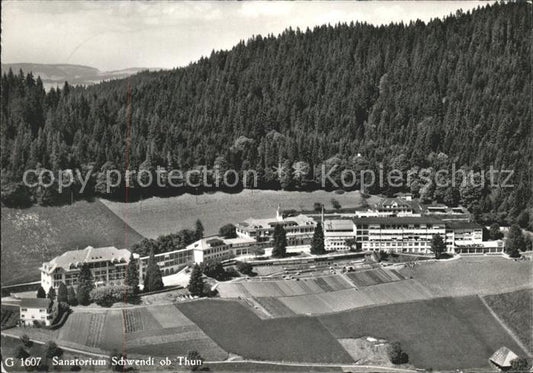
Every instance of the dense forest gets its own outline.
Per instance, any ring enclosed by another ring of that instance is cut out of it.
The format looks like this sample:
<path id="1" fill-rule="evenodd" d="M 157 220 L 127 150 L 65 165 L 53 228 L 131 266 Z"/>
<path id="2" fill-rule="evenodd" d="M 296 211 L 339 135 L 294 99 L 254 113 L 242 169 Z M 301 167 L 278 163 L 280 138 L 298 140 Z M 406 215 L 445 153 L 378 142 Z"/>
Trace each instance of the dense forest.
<path id="1" fill-rule="evenodd" d="M 307 190 L 320 187 L 321 164 L 339 166 L 331 178 L 338 178 L 342 169 L 398 169 L 408 171 L 460 168 L 474 172 L 478 180 L 489 167 L 514 170 L 513 188 L 495 188 L 472 183 L 444 187 L 412 177 L 401 188 L 375 184 L 366 192 L 390 194 L 409 190 L 425 200 L 467 205 L 480 220 L 509 222 L 519 220 L 523 226 L 532 225 L 527 211 L 532 205 L 530 172 L 531 166 L 531 4 L 520 2 L 488 5 L 466 13 L 460 11 L 443 19 L 379 26 L 357 23 L 318 26 L 311 30 L 288 29 L 278 36 L 255 36 L 227 51 L 217 51 L 188 66 L 168 71 L 143 72 L 126 79 L 101 83 L 90 87 L 75 87 L 65 83 L 64 88 L 45 92 L 40 78 L 11 71 L 2 75 L 1 134 L 2 203 L 6 205 L 55 204 L 101 195 L 130 200 L 156 194 L 174 194 L 189 191 L 153 186 L 148 188 L 116 186 L 108 195 L 102 186 L 106 169 L 154 171 L 158 168 L 187 170 L 195 168 L 249 170 L 258 171 L 258 188 Z M 21 183 L 24 170 L 45 168 L 53 170 L 80 169 L 82 174 L 93 169 L 87 188 L 80 194 L 78 183 L 58 194 L 57 188 L 27 187 Z M 281 164 L 286 171 L 280 179 L 273 168 Z M 306 175 L 293 170 L 310 170 Z"/>

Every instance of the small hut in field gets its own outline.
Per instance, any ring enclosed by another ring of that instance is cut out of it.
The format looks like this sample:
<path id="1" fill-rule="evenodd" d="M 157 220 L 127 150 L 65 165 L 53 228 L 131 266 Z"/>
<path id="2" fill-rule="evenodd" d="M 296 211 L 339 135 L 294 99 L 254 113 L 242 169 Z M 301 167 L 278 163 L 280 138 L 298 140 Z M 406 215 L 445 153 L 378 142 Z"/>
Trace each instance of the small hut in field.
<path id="1" fill-rule="evenodd" d="M 505 371 L 511 368 L 511 361 L 519 357 L 507 347 L 503 346 L 494 353 L 489 359 L 492 364 L 501 370 Z"/>

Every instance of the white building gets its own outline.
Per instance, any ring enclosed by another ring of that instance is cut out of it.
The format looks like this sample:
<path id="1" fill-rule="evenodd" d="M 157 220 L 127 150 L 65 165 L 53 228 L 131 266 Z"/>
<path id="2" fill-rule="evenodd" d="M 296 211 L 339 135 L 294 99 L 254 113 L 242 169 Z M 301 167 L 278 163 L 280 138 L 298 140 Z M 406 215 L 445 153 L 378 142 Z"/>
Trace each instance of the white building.
<path id="1" fill-rule="evenodd" d="M 350 239 L 354 239 L 356 236 L 356 231 L 354 223 L 351 219 L 333 219 L 329 220 L 324 220 L 324 235 L 325 243 L 324 241 L 326 251 L 337 251 L 348 250 L 349 248 L 346 244 L 346 240 Z"/>
<path id="2" fill-rule="evenodd" d="M 355 240 L 360 244 L 363 251 L 381 251 L 416 253 L 426 254 L 430 253 L 431 241 L 434 235 L 441 235 L 444 241 L 446 234 L 446 230 L 444 222 L 434 218 L 428 217 L 393 217 L 359 218 L 353 219 L 356 232 Z"/>
<path id="3" fill-rule="evenodd" d="M 472 222 L 456 221 L 445 221 L 446 227 L 446 243 L 449 251 L 453 250 L 458 246 L 480 245 L 483 241 L 483 227 L 480 225 Z"/>
<path id="4" fill-rule="evenodd" d="M 47 326 L 51 325 L 52 319 L 52 300 L 45 298 L 22 298 L 20 304 L 20 320 L 23 325 L 29 326 L 33 326 L 37 324 Z"/>
<path id="5" fill-rule="evenodd" d="M 228 239 L 217 236 L 213 236 L 204 238 L 193 243 L 186 248 L 193 253 L 194 262 L 198 264 L 208 260 L 213 260 L 220 261 L 244 255 L 254 255 L 261 251 L 259 250 L 267 245 L 264 243 L 258 243 L 254 238 L 242 237 Z"/>
<path id="6" fill-rule="evenodd" d="M 459 243 L 455 246 L 455 252 L 462 255 L 473 254 L 493 254 L 500 255 L 505 253 L 505 246 L 503 240 L 497 240 L 495 241 L 484 241 L 479 243 L 471 244 L 465 242 Z"/>
<path id="7" fill-rule="evenodd" d="M 180 271 L 185 266 L 190 264 L 194 261 L 193 252 L 192 250 L 186 248 L 153 255 L 160 269 L 163 276 L 171 275 Z M 146 269 L 148 265 L 149 256 L 139 257 L 139 279 L 144 280 L 146 273 Z"/>
<path id="8" fill-rule="evenodd" d="M 313 236 L 315 227 L 317 223 L 313 218 L 302 214 L 295 216 L 283 217 L 278 207 L 276 218 L 259 219 L 251 218 L 236 224 L 236 232 L 239 237 L 244 238 L 253 239 L 260 243 L 268 243 L 272 241 L 273 237 L 274 229 L 277 225 L 282 225 L 286 232 L 287 242 L 287 246 L 293 246 L 309 244 Z"/>
<path id="9" fill-rule="evenodd" d="M 118 249 L 112 246 L 108 247 L 95 248 L 89 246 L 82 250 L 76 250 L 68 251 L 48 262 L 43 263 L 40 269 L 41 273 L 41 286 L 48 292 L 51 287 L 58 288 L 61 282 L 68 286 L 72 285 L 76 287 L 81 266 L 85 263 L 88 264 L 93 276 L 95 282 L 95 286 L 116 285 L 123 284 L 126 272 L 126 268 L 131 254 L 129 250 L 125 249 Z"/>
<path id="10" fill-rule="evenodd" d="M 434 235 L 440 235 L 446 244 L 447 253 L 460 252 L 461 247 L 463 252 L 501 252 L 503 245 L 483 241 L 483 227 L 475 223 L 462 221 L 444 221 L 432 216 L 383 216 L 379 217 L 365 217 L 348 220 L 334 219 L 324 221 L 325 248 L 329 251 L 348 250 L 347 239 L 354 239 L 359 247 L 364 251 L 383 251 L 427 254 L 431 253 L 431 241 Z"/>
<path id="11" fill-rule="evenodd" d="M 406 216 L 419 215 L 419 208 L 418 204 L 413 201 L 400 198 L 384 198 L 375 205 L 374 211 L 378 213 L 381 216 Z"/>

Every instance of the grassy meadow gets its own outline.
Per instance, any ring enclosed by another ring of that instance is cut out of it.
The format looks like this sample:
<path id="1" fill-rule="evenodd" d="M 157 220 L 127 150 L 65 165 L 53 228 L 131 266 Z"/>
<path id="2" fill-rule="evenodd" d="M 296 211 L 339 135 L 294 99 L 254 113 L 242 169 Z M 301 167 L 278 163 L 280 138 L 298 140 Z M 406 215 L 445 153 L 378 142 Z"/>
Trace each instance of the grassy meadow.
<path id="1" fill-rule="evenodd" d="M 421 262 L 413 268 L 404 268 L 399 271 L 406 279 L 411 277 L 431 291 L 436 297 L 463 296 L 476 294 L 484 295 L 508 292 L 523 288 L 532 288 L 531 280 L 533 268 L 530 261 L 515 261 L 500 257 L 487 257 L 474 256 L 470 257 L 462 257 L 455 260 L 435 262 Z"/>
<path id="2" fill-rule="evenodd" d="M 221 226 L 227 223 L 237 223 L 250 217 L 261 218 L 274 217 L 279 203 L 282 210 L 290 209 L 307 210 L 312 210 L 315 202 L 323 203 L 326 208 L 332 209 L 331 198 L 336 199 L 343 208 L 360 206 L 363 199 L 358 191 L 340 194 L 325 191 L 303 192 L 297 192 L 258 190 L 245 190 L 237 194 L 231 194 L 220 192 L 195 196 L 190 194 L 166 198 L 153 197 L 145 200 L 127 204 L 113 201 L 101 200 L 106 206 L 138 232 L 144 236 L 151 238 L 155 238 L 163 234 L 173 233 L 181 229 L 193 227 L 196 219 L 200 219 L 204 226 L 206 235 L 216 234 Z M 370 197 L 368 203 L 376 201 L 378 197 Z"/>
<path id="3" fill-rule="evenodd" d="M 533 289 L 526 289 L 513 292 L 486 296 L 484 299 L 491 308 L 498 316 L 517 336 L 529 349 L 529 353 L 533 353 Z"/>
<path id="4" fill-rule="evenodd" d="M 103 204 L 98 201 L 91 202 L 80 201 L 73 204 L 59 207 L 49 207 L 35 206 L 24 209 L 1 208 L 1 245 L 2 249 L 1 262 L 1 284 L 3 285 L 40 280 L 40 274 L 38 270 L 43 261 L 47 261 L 66 251 L 76 249 L 82 249 L 89 245 L 96 247 L 113 245 L 119 248 L 125 248 L 140 240 L 142 236 L 120 219 Z"/>
<path id="5" fill-rule="evenodd" d="M 467 297 L 443 298 L 354 310 L 320 317 L 322 324 L 337 338 L 358 338 L 368 336 L 401 342 L 402 348 L 409 354 L 409 363 L 419 368 L 442 370 L 449 370 L 473 368 L 481 368 L 490 369 L 488 359 L 500 346 L 506 346 L 519 354 L 524 353 L 512 338 L 496 320 L 476 295 Z"/>
<path id="6" fill-rule="evenodd" d="M 176 305 L 180 310 L 226 351 L 251 359 L 293 362 L 353 363 L 352 359 L 340 344 L 320 323 L 317 318 L 305 317 L 292 317 L 280 319 L 261 320 L 258 316 L 239 302 L 218 300 L 200 300 Z"/>

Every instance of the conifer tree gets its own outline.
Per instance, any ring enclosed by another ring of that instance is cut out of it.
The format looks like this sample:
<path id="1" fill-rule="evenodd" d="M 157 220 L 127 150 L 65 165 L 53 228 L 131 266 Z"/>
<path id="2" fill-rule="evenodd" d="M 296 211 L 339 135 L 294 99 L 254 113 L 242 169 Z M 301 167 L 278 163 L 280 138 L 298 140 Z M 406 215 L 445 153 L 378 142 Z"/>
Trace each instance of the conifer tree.
<path id="1" fill-rule="evenodd" d="M 139 291 L 139 277 L 138 260 L 134 259 L 133 252 L 130 256 L 128 265 L 127 266 L 126 273 L 125 284 L 132 288 L 134 295 L 137 295 Z"/>
<path id="2" fill-rule="evenodd" d="M 203 296 L 204 294 L 204 289 L 205 283 L 204 285 L 203 275 L 200 266 L 197 264 L 195 264 L 192 270 L 189 282 L 188 287 L 189 292 L 194 296 Z"/>
<path id="3" fill-rule="evenodd" d="M 316 255 L 320 255 L 325 253 L 324 240 L 324 235 L 321 223 L 319 222 L 315 228 L 313 237 L 311 245 L 311 253 Z"/>
<path id="4" fill-rule="evenodd" d="M 54 287 L 50 287 L 49 291 L 47 295 L 47 298 L 53 301 L 54 299 L 55 301 L 56 296 L 56 292 Z"/>
<path id="5" fill-rule="evenodd" d="M 144 281 L 144 292 L 150 292 L 155 291 L 163 289 L 164 285 L 162 279 L 162 275 L 159 267 L 155 259 L 155 254 L 152 248 L 150 254 L 146 271 L 146 275 Z"/>
<path id="6" fill-rule="evenodd" d="M 68 289 L 68 296 L 67 301 L 70 306 L 74 306 L 78 305 L 78 302 L 76 292 L 73 286 L 69 286 Z"/>
<path id="7" fill-rule="evenodd" d="M 201 219 L 197 219 L 195 223 L 195 236 L 198 241 L 204 237 L 204 228 L 202 222 L 199 220 Z"/>
<path id="8" fill-rule="evenodd" d="M 36 297 L 39 298 L 46 298 L 46 293 L 45 289 L 41 286 L 40 286 L 37 291 Z"/>
<path id="9" fill-rule="evenodd" d="M 57 301 L 59 302 L 63 302 L 67 303 L 68 301 L 68 291 L 66 285 L 62 282 L 61 282 L 58 288 L 57 295 Z"/>
<path id="10" fill-rule="evenodd" d="M 523 236 L 521 229 L 517 224 L 513 224 L 510 228 L 505 244 L 505 250 L 508 255 L 514 258 L 520 256 L 520 251 L 524 251 L 526 247 L 526 243 Z"/>
<path id="11" fill-rule="evenodd" d="M 287 243 L 286 232 L 282 225 L 278 224 L 274 227 L 273 239 L 273 243 L 272 256 L 277 258 L 281 258 L 286 256 L 286 251 Z"/>
<path id="12" fill-rule="evenodd" d="M 432 237 L 430 250 L 434 253 L 436 259 L 440 259 L 441 255 L 446 251 L 446 245 L 442 238 L 442 236 L 438 234 L 436 234 Z"/>
<path id="13" fill-rule="evenodd" d="M 95 288 L 93 276 L 89 266 L 87 263 L 83 263 L 81 267 L 78 279 L 77 300 L 80 305 L 86 306 L 90 304 L 90 292 Z"/>

